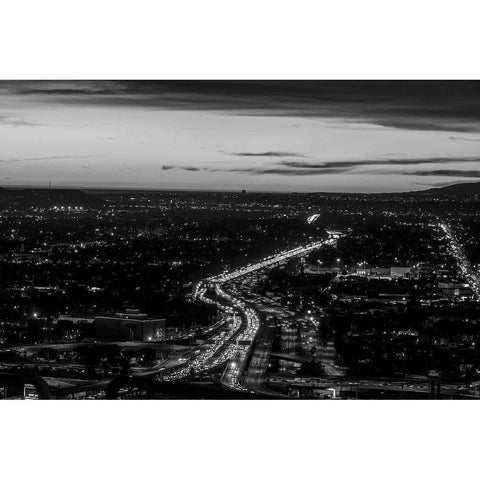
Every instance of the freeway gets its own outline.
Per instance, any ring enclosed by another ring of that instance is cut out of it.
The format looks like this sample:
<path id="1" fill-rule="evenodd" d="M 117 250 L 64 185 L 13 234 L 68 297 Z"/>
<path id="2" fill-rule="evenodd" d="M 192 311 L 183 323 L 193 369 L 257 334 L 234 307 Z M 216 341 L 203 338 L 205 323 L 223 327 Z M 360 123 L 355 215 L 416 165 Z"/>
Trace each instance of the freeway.
<path id="1" fill-rule="evenodd" d="M 154 367 L 133 371 L 131 377 L 152 377 L 165 382 L 185 381 L 191 374 L 206 372 L 216 369 L 224 369 L 219 381 L 226 390 L 279 398 L 287 396 L 281 393 L 284 387 L 301 388 L 334 389 L 337 395 L 342 392 L 386 392 L 428 395 L 430 386 L 427 382 L 402 381 L 389 379 L 364 379 L 352 381 L 344 378 L 332 378 L 344 374 L 327 361 L 322 362 L 328 378 L 307 378 L 267 377 L 268 365 L 277 326 L 294 320 L 293 312 L 269 299 L 251 292 L 251 287 L 258 275 L 293 258 L 305 255 L 317 248 L 334 243 L 336 238 L 330 235 L 327 240 L 285 251 L 229 273 L 225 273 L 202 280 L 195 286 L 193 298 L 206 303 L 215 304 L 223 313 L 223 319 L 204 331 L 211 335 L 203 345 L 192 348 L 182 348 Z M 479 292 L 479 279 L 474 274 L 462 250 L 448 226 L 441 224 L 441 228 L 449 241 L 449 245 L 464 275 L 469 281 L 478 300 Z M 475 390 L 461 385 L 441 384 L 441 395 L 477 398 Z M 110 378 L 86 385 L 76 385 L 73 390 L 78 391 L 103 390 L 110 382 Z M 19 346 L 28 356 L 44 346 Z M 123 347 L 144 346 L 143 342 L 113 342 Z M 77 347 L 82 344 L 49 345 L 50 348 L 67 349 Z M 58 379 L 49 381 L 60 390 L 66 385 Z"/>
<path id="2" fill-rule="evenodd" d="M 230 356 L 227 360 L 227 365 L 221 379 L 221 383 L 225 388 L 240 391 L 248 391 L 248 388 L 242 383 L 241 378 L 242 372 L 246 365 L 248 356 L 255 338 L 260 327 L 260 318 L 252 308 L 245 308 L 245 316 L 247 320 L 247 326 L 243 332 L 236 339 L 235 345 L 231 345 L 228 353 Z"/>
<path id="3" fill-rule="evenodd" d="M 330 231 L 328 239 L 319 241 L 275 254 L 265 258 L 258 262 L 232 271 L 233 272 L 224 272 L 219 275 L 211 277 L 207 280 L 213 283 L 222 283 L 247 275 L 256 271 L 268 268 L 272 268 L 285 262 L 292 258 L 304 256 L 313 251 L 325 245 L 333 245 L 338 237 L 338 235 Z"/>
<path id="4" fill-rule="evenodd" d="M 252 390 L 258 392 L 270 394 L 272 391 L 266 389 L 264 386 L 267 368 L 275 332 L 275 327 L 271 325 L 263 325 L 263 326 L 258 336 L 257 343 L 245 377 L 245 385 Z"/>
<path id="5" fill-rule="evenodd" d="M 444 233 L 447 239 L 452 256 L 455 258 L 462 274 L 466 280 L 474 295 L 476 301 L 480 301 L 480 278 L 473 270 L 469 261 L 466 256 L 462 247 L 454 235 L 450 226 L 444 223 L 440 223 L 439 227 Z"/>
<path id="6" fill-rule="evenodd" d="M 239 288 L 235 282 L 242 278 L 248 279 L 254 274 L 284 263 L 293 258 L 304 256 L 314 250 L 326 245 L 334 244 L 338 235 L 330 231 L 327 239 L 285 251 L 265 258 L 261 261 L 233 271 L 208 278 L 196 285 L 193 297 L 211 304 L 215 301 L 207 297 L 208 285 L 215 285 L 215 292 L 217 296 L 231 303 L 231 307 L 246 320 L 235 334 L 238 341 L 231 342 L 220 357 L 212 352 L 213 363 L 218 364 L 226 360 L 228 362 L 221 379 L 222 384 L 227 388 L 278 397 L 282 395 L 267 389 L 264 385 L 269 356 L 273 342 L 275 329 L 273 324 L 266 320 L 261 320 L 261 313 L 273 313 L 285 319 L 291 316 L 290 312 L 274 304 L 263 297 L 258 296 Z M 196 368 L 209 368 L 208 362 L 203 361 L 196 364 Z M 227 340 L 223 338 L 219 342 Z M 185 370 L 181 373 L 186 374 Z"/>
<path id="7" fill-rule="evenodd" d="M 165 374 L 161 377 L 165 381 L 170 381 L 179 380 L 186 377 L 192 373 L 196 373 L 213 368 L 225 362 L 229 357 L 230 350 L 228 345 L 240 331 L 242 324 L 242 318 L 234 312 L 227 323 L 227 328 L 223 329 L 212 337 L 209 341 L 206 349 L 196 351 L 197 355 L 192 356 L 186 364 L 181 368 Z"/>
<path id="8" fill-rule="evenodd" d="M 228 389 L 266 394 L 266 390 L 263 386 L 269 354 L 273 340 L 273 327 L 262 325 L 260 310 L 273 307 L 266 306 L 259 301 L 244 296 L 235 289 L 231 289 L 231 282 L 284 263 L 293 258 L 303 256 L 323 246 L 335 243 L 338 234 L 330 232 L 327 239 L 278 253 L 253 264 L 200 281 L 194 288 L 193 298 L 208 304 L 214 304 L 227 315 L 227 319 L 223 328 L 208 340 L 208 348 L 195 350 L 183 365 L 161 372 L 158 378 L 164 381 L 177 381 L 185 378 L 192 374 L 203 372 L 225 365 L 221 380 L 222 385 Z M 250 357 L 255 366 L 248 368 L 247 364 Z M 210 286 L 214 286 L 215 296 L 209 292 Z M 262 331 L 262 342 L 255 341 Z M 247 375 L 243 375 L 246 369 Z"/>
<path id="9" fill-rule="evenodd" d="M 427 380 L 379 378 L 351 379 L 341 378 L 343 379 L 334 379 L 316 378 L 312 377 L 304 378 L 299 377 L 295 378 L 278 376 L 273 376 L 266 379 L 267 386 L 283 389 L 287 387 L 299 389 L 318 389 L 325 390 L 334 389 L 337 396 L 346 392 L 391 392 L 429 396 L 430 390 L 430 386 Z M 474 388 L 467 388 L 464 384 L 452 383 L 442 383 L 439 392 L 439 397 L 474 398 L 478 399 L 478 394 Z"/>
<path id="10" fill-rule="evenodd" d="M 275 312 L 285 318 L 290 314 L 285 311 L 281 312 L 267 300 L 262 297 L 245 297 L 235 289 L 231 289 L 231 282 L 282 264 L 293 258 L 301 257 L 322 246 L 334 244 L 339 235 L 331 231 L 327 239 L 278 253 L 253 264 L 200 281 L 194 288 L 193 298 L 202 302 L 215 305 L 224 315 L 224 321 L 218 323 L 213 333 L 204 344 L 187 352 L 179 352 L 152 368 L 144 369 L 132 372 L 131 378 L 152 377 L 163 382 L 174 382 L 183 381 L 193 374 L 205 372 L 218 368 L 224 368 L 220 381 L 225 389 L 244 393 L 248 392 L 276 397 L 284 396 L 268 389 L 264 386 L 269 354 L 273 340 L 274 327 L 262 319 L 261 311 Z M 92 389 L 102 390 L 110 380 L 103 380 L 89 385 L 75 387 L 77 391 Z M 214 293 L 210 292 L 213 285 Z"/>
<path id="11" fill-rule="evenodd" d="M 322 246 L 335 244 L 336 239 L 334 235 L 329 235 L 328 239 L 292 249 L 267 257 L 256 263 L 202 280 L 194 287 L 193 298 L 202 302 L 216 305 L 224 314 L 224 320 L 221 325 L 202 347 L 198 347 L 179 359 L 169 359 L 153 369 L 135 375 L 155 375 L 165 382 L 185 380 L 193 373 L 207 372 L 215 368 L 224 368 L 220 381 L 224 388 L 232 391 L 256 393 L 263 396 L 280 397 L 284 395 L 269 389 L 284 385 L 333 389 L 337 392 L 377 391 L 394 392 L 429 395 L 429 383 L 411 383 L 389 379 L 382 381 L 368 379 L 349 381 L 337 376 L 345 374 L 328 361 L 323 362 L 328 379 L 268 379 L 266 375 L 277 320 L 273 321 L 269 318 L 275 317 L 281 324 L 293 320 L 293 313 L 271 300 L 249 291 L 257 275 L 296 257 L 301 257 Z M 440 226 L 448 239 L 452 253 L 457 260 L 462 272 L 469 281 L 478 299 L 479 280 L 474 276 L 462 251 L 448 227 L 442 224 Z M 461 389 L 460 385 L 442 385 L 442 395 L 458 395 Z M 464 394 L 471 395 L 470 391 Z"/>

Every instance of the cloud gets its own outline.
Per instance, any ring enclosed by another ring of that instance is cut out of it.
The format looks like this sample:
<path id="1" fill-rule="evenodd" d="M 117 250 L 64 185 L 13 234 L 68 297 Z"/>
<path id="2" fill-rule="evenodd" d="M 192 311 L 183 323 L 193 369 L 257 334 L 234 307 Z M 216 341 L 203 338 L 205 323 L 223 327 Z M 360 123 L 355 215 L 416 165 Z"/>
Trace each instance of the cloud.
<path id="1" fill-rule="evenodd" d="M 404 130 L 421 131 L 434 131 L 447 132 L 452 131 L 464 133 L 476 132 L 480 131 L 480 122 L 460 121 L 454 119 L 448 120 L 441 118 L 424 118 L 420 117 L 402 118 L 398 119 L 390 118 L 383 118 L 379 117 L 372 122 L 387 128 L 392 128 Z"/>
<path id="2" fill-rule="evenodd" d="M 207 170 L 206 168 L 202 168 L 191 166 L 181 166 L 167 165 L 163 165 L 162 168 L 162 170 L 166 171 L 174 169 L 178 169 L 188 171 L 196 171 Z"/>
<path id="3" fill-rule="evenodd" d="M 402 173 L 406 175 L 425 176 L 438 176 L 453 177 L 476 178 L 480 178 L 480 170 L 437 170 L 425 171 L 421 171 L 405 172 Z"/>
<path id="4" fill-rule="evenodd" d="M 429 164 L 468 163 L 480 163 L 480 157 L 436 157 L 434 158 L 420 158 L 414 159 L 408 158 L 396 159 L 343 161 L 311 162 L 303 161 L 285 160 L 277 162 L 274 165 L 266 167 L 233 167 L 229 168 L 165 165 L 161 166 L 164 171 L 175 169 L 196 172 L 201 171 L 213 173 L 221 172 L 228 173 L 237 173 L 263 175 L 301 176 L 331 174 L 345 174 L 349 173 L 370 174 L 421 175 L 425 176 L 430 175 L 435 175 L 434 172 L 458 172 L 459 176 L 474 176 L 473 171 L 451 170 L 422 170 L 418 173 L 410 171 L 399 171 L 383 169 L 364 171 L 355 169 L 364 166 L 386 166 L 397 165 L 401 166 Z M 265 156 L 262 154 L 255 154 L 252 156 Z M 278 154 L 283 152 L 265 152 Z M 283 156 L 281 155 L 271 155 L 274 156 Z M 463 175 L 462 172 L 468 172 Z"/>
<path id="5" fill-rule="evenodd" d="M 210 111 L 248 115 L 343 119 L 352 122 L 405 130 L 467 132 L 480 132 L 480 83 L 473 81 L 112 81 L 13 81 L 0 83 L 2 94 L 35 95 L 36 100 L 61 103 L 120 106 L 125 105 L 142 108 Z"/>
<path id="6" fill-rule="evenodd" d="M 49 160 L 72 159 L 78 159 L 91 158 L 93 155 L 64 155 L 62 156 L 56 156 L 34 157 L 22 158 L 4 159 L 0 159 L 0 164 L 8 164 L 28 162 L 32 162 Z"/>
<path id="7" fill-rule="evenodd" d="M 87 95 L 111 95 L 126 92 L 127 88 L 123 82 L 113 81 L 90 81 L 36 81 L 14 82 L 7 82 L 13 90 L 17 93 L 29 95 L 62 95 L 66 96 Z"/>
<path id="8" fill-rule="evenodd" d="M 480 157 L 460 157 L 456 158 L 446 157 L 439 157 L 437 158 L 419 158 L 415 159 L 407 158 L 398 159 L 331 161 L 315 163 L 314 162 L 286 160 L 278 162 L 274 165 L 269 167 L 237 167 L 229 168 L 185 166 L 171 165 L 163 165 L 162 170 L 166 171 L 175 169 L 193 172 L 204 171 L 212 173 L 224 172 L 225 173 L 237 173 L 263 175 L 301 176 L 331 174 L 359 173 L 380 174 L 399 174 L 414 175 L 414 172 L 399 172 L 384 170 L 376 170 L 365 172 L 355 172 L 356 167 L 369 166 L 406 165 L 439 164 L 458 162 L 480 162 Z M 271 157 L 296 156 L 300 157 L 303 155 L 286 152 L 272 151 L 261 153 L 233 153 L 230 155 L 262 157 Z"/>
<path id="9" fill-rule="evenodd" d="M 262 175 L 272 175 L 295 176 L 321 175 L 330 174 L 348 173 L 350 169 L 344 168 L 338 167 L 340 168 L 331 168 L 323 170 L 319 170 L 314 168 L 306 169 L 291 169 L 269 168 L 264 169 L 258 168 L 242 168 L 226 170 L 225 171 L 251 174 Z"/>
<path id="10" fill-rule="evenodd" d="M 448 138 L 455 141 L 466 142 L 480 142 L 480 139 L 476 138 L 472 138 L 458 137 L 451 136 Z"/>
<path id="11" fill-rule="evenodd" d="M 480 157 L 437 157 L 429 158 L 407 158 L 374 160 L 374 159 L 363 160 L 329 161 L 316 163 L 312 162 L 286 161 L 282 161 L 277 164 L 292 168 L 307 169 L 315 169 L 324 170 L 341 167 L 346 168 L 354 168 L 364 166 L 406 165 L 435 164 L 454 163 L 458 162 L 473 163 L 480 163 Z"/>
<path id="12" fill-rule="evenodd" d="M 291 152 L 273 151 L 268 151 L 266 152 L 255 153 L 253 152 L 233 152 L 227 153 L 228 155 L 248 157 L 297 157 L 306 158 L 304 155 L 296 153 Z"/>
<path id="13" fill-rule="evenodd" d="M 311 175 L 317 175 L 339 173 L 345 173 L 350 169 L 339 167 L 341 168 L 330 168 L 327 170 L 319 170 L 314 168 L 308 169 L 269 168 L 254 167 L 236 168 L 218 168 L 185 166 L 163 165 L 161 169 L 165 171 L 174 169 L 188 171 L 204 171 L 212 173 L 217 173 L 221 172 L 226 173 L 241 173 L 245 174 L 268 175 L 302 176 Z"/>
<path id="14" fill-rule="evenodd" d="M 5 125 L 10 125 L 18 127 L 21 126 L 26 126 L 31 127 L 45 125 L 45 124 L 38 122 L 34 122 L 24 119 L 18 118 L 14 118 L 10 116 L 7 116 L 4 115 L 0 116 L 0 124 Z"/>

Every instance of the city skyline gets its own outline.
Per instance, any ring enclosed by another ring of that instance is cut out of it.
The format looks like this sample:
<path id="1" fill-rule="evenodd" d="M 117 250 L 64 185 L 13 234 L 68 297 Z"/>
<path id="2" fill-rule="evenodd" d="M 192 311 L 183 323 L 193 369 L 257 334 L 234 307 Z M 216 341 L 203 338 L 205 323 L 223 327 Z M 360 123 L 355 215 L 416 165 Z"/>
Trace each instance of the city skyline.
<path id="1" fill-rule="evenodd" d="M 480 111 L 479 90 L 475 82 L 314 82 L 310 81 L 242 82 L 224 81 L 196 82 L 78 81 L 1 81 L 0 139 L 2 146 L 0 186 L 44 186 L 113 189 L 235 190 L 266 191 L 384 192 L 421 190 L 453 183 L 470 182 L 480 177 L 478 147 L 480 140 Z"/>

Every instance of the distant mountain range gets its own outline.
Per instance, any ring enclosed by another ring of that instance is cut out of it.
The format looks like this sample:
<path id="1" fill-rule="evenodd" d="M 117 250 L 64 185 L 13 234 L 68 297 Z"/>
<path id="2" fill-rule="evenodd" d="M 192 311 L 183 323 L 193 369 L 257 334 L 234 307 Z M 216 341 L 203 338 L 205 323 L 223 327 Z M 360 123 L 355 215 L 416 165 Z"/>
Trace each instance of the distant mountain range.
<path id="1" fill-rule="evenodd" d="M 57 206 L 71 207 L 98 208 L 105 204 L 101 196 L 108 191 L 87 192 L 83 190 L 71 189 L 53 189 L 31 188 L 8 188 L 0 187 L 0 206 L 22 206 L 24 207 L 35 206 L 50 208 Z M 461 183 L 419 191 L 406 192 L 395 194 L 400 195 L 428 197 L 442 197 L 449 196 L 457 198 L 465 198 L 480 195 L 480 182 L 473 182 L 471 183 Z M 372 196 L 382 196 L 377 193 Z M 155 193 L 154 189 L 148 192 Z M 366 194 L 359 194 L 363 196 Z"/>
<path id="2" fill-rule="evenodd" d="M 471 182 L 467 183 L 463 183 L 450 185 L 442 187 L 428 189 L 428 190 L 413 192 L 412 193 L 416 195 L 441 196 L 469 197 L 476 195 L 480 195 L 480 182 Z"/>
<path id="3" fill-rule="evenodd" d="M 21 206 L 26 207 L 33 206 L 37 206 L 45 208 L 52 208 L 55 206 L 93 208 L 99 207 L 103 205 L 103 200 L 95 195 L 89 194 L 81 190 L 69 189 L 44 189 L 26 188 L 10 189 L 0 187 L 0 205 L 5 206 Z"/>

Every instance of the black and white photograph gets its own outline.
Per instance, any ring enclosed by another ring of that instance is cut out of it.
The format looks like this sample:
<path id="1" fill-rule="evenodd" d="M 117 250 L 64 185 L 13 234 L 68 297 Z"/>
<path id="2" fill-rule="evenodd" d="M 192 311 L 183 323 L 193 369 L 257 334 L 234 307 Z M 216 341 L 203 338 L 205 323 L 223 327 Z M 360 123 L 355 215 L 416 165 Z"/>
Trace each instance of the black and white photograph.
<path id="1" fill-rule="evenodd" d="M 319 477 L 342 479 L 474 478 L 480 394 L 480 71 L 477 57 L 479 9 L 470 1 L 413 2 L 280 0 L 208 1 L 110 0 L 75 2 L 21 0 L 2 7 L 0 82 L 0 461 L 4 478 L 138 479 L 157 478 L 304 480 Z"/>
<path id="2" fill-rule="evenodd" d="M 480 81 L 16 81 L 1 83 L 1 270 L 0 391 L 2 398 L 52 399 L 480 399 Z"/>

